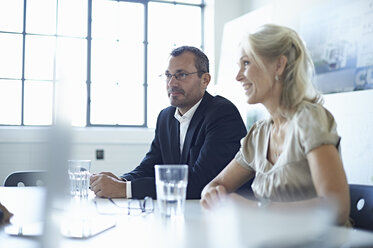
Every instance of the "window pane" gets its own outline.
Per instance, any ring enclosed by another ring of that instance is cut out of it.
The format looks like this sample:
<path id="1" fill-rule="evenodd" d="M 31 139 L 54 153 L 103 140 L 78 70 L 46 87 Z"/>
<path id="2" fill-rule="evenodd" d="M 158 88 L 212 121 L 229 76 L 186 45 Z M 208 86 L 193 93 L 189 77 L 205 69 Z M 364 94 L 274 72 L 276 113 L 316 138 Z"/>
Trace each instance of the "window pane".
<path id="1" fill-rule="evenodd" d="M 0 124 L 19 125 L 21 124 L 21 92 L 22 94 L 21 81 L 19 80 L 0 80 Z"/>
<path id="2" fill-rule="evenodd" d="M 92 8 L 92 37 L 95 39 L 99 38 L 108 39 L 117 39 L 135 42 L 142 42 L 144 33 L 144 8 L 142 4 L 121 2 L 102 0 L 94 0 Z"/>
<path id="3" fill-rule="evenodd" d="M 0 29 L 1 31 L 22 32 L 23 28 L 23 0 L 1 0 L 0 3 Z"/>
<path id="4" fill-rule="evenodd" d="M 117 56 L 120 49 L 119 46 L 119 42 L 113 41 L 112 42 L 106 41 L 98 41 L 92 40 L 91 65 L 91 77 L 92 81 L 116 81 L 119 73 L 122 73 L 117 70 L 122 67 L 120 64 L 120 60 L 124 59 L 122 56 Z"/>
<path id="5" fill-rule="evenodd" d="M 69 107 L 71 121 L 74 126 L 86 126 L 87 91 L 86 80 L 87 76 L 87 39 L 71 38 L 57 38 L 56 69 L 58 82 L 68 83 L 69 95 L 68 103 L 73 107 Z"/>
<path id="6" fill-rule="evenodd" d="M 166 91 L 166 84 L 160 81 L 158 75 L 166 71 L 168 64 L 168 58 L 171 51 L 178 46 L 189 45 L 200 47 L 202 42 L 201 39 L 201 9 L 198 7 L 153 3 L 149 3 L 149 20 L 153 20 L 149 24 L 148 68 L 148 127 L 155 127 L 156 119 L 161 109 L 169 105 L 169 100 Z M 166 20 L 164 16 L 168 17 Z M 169 20 L 173 20 L 171 23 Z"/>
<path id="7" fill-rule="evenodd" d="M 167 95 L 166 83 L 158 76 L 164 73 L 167 68 L 168 64 L 168 59 L 173 47 L 164 47 L 150 44 L 148 48 L 148 59 L 149 63 L 148 70 L 148 115 L 147 113 L 148 121 L 148 127 L 154 128 L 156 124 L 156 120 L 159 113 L 162 109 L 170 105 L 169 99 Z"/>
<path id="8" fill-rule="evenodd" d="M 61 38 L 57 38 L 56 60 L 57 68 L 57 77 L 60 81 L 66 78 L 69 80 L 73 79 L 74 80 L 81 83 L 86 84 L 87 70 L 87 43 L 86 39 L 72 38 Z"/>
<path id="9" fill-rule="evenodd" d="M 26 13 L 26 23 L 27 21 L 26 30 L 27 33 L 42 34 L 56 34 L 56 0 L 27 0 Z"/>
<path id="10" fill-rule="evenodd" d="M 108 38 L 114 39 L 119 36 L 117 32 L 118 30 L 117 26 L 119 17 L 117 7 L 119 3 L 114 1 L 100 0 L 96 0 L 92 2 L 92 37 L 95 38 L 99 38 L 99 37 L 103 38 L 107 37 Z"/>
<path id="11" fill-rule="evenodd" d="M 55 42 L 56 38 L 54 37 L 35 36 L 31 35 L 26 35 L 26 44 L 25 67 L 25 79 L 53 80 L 54 62 Z"/>
<path id="12" fill-rule="evenodd" d="M 132 125 L 142 125 L 144 122 L 144 112 L 143 63 L 143 48 L 142 44 L 131 44 L 129 47 L 127 42 L 92 42 L 92 73 L 91 96 L 91 124 L 109 124 Z"/>
<path id="13" fill-rule="evenodd" d="M 87 0 L 58 0 L 58 34 L 60 35 L 80 37 L 87 37 Z"/>
<path id="14" fill-rule="evenodd" d="M 81 83 L 73 84 L 72 87 L 71 95 L 69 95 L 69 101 L 71 102 L 72 108 L 71 118 L 71 122 L 73 126 L 78 126 L 82 127 L 86 126 L 87 100 L 87 87 L 84 81 Z"/>
<path id="15" fill-rule="evenodd" d="M 137 82 L 133 82 L 127 79 L 125 82 L 105 82 L 91 83 L 91 94 L 92 98 L 91 103 L 91 124 L 132 125 L 142 125 L 144 121 L 143 116 L 144 102 L 143 89 L 142 85 Z"/>
<path id="16" fill-rule="evenodd" d="M 201 9 L 198 7 L 157 3 L 149 3 L 149 27 L 149 43 L 154 44 L 171 47 L 173 46 L 190 45 L 198 47 L 201 45 Z M 163 17 L 167 16 L 167 18 Z"/>
<path id="17" fill-rule="evenodd" d="M 24 123 L 26 125 L 51 125 L 52 123 L 53 97 L 53 82 L 25 81 L 25 90 Z"/>
<path id="18" fill-rule="evenodd" d="M 86 126 L 86 119 L 87 97 L 87 87 L 85 83 L 72 79 L 73 78 L 68 79 L 64 78 L 64 79 L 56 81 L 54 92 L 55 92 L 54 100 L 55 117 L 72 124 L 74 126 L 78 126 L 82 127 Z"/>
<path id="19" fill-rule="evenodd" d="M 91 124 L 126 125 L 144 125 L 144 120 L 144 44 L 143 46 L 144 26 L 143 5 L 139 4 L 109 1 L 97 0 L 93 2 L 92 27 L 92 37 L 91 76 Z"/>
<path id="20" fill-rule="evenodd" d="M 21 79 L 22 75 L 22 35 L 14 34 L 0 34 L 0 78 L 14 78 Z"/>

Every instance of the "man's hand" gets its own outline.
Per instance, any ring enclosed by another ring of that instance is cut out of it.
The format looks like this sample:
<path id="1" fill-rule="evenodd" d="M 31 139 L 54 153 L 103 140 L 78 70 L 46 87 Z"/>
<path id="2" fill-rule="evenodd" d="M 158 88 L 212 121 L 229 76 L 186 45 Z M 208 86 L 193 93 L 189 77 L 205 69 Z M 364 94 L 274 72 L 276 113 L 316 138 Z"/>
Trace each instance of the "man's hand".
<path id="1" fill-rule="evenodd" d="M 90 185 L 91 189 L 95 194 L 95 195 L 99 197 L 112 198 L 119 198 L 126 197 L 126 182 L 120 178 L 109 172 L 102 172 L 98 174 L 93 174 L 90 178 Z"/>
<path id="2" fill-rule="evenodd" d="M 0 218 L 0 225 L 4 224 L 8 224 L 10 220 L 10 218 L 14 215 L 8 211 L 7 208 L 0 203 L 0 211 L 1 211 L 3 216 L 1 220 Z"/>

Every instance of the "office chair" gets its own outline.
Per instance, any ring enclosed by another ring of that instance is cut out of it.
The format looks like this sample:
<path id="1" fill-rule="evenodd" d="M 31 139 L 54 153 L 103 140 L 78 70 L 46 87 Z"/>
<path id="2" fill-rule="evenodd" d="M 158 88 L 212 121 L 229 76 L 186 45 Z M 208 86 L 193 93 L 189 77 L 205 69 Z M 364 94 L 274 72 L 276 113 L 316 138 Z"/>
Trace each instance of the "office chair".
<path id="1" fill-rule="evenodd" d="M 350 218 L 352 219 L 354 228 L 358 228 L 373 231 L 373 186 L 366 185 L 362 185 L 350 184 L 349 187 L 350 191 L 351 205 Z"/>
<path id="2" fill-rule="evenodd" d="M 43 170 L 31 170 L 29 171 L 17 171 L 12 173 L 8 175 L 4 182 L 4 186 L 41 186 L 45 185 L 45 182 L 47 171 Z"/>

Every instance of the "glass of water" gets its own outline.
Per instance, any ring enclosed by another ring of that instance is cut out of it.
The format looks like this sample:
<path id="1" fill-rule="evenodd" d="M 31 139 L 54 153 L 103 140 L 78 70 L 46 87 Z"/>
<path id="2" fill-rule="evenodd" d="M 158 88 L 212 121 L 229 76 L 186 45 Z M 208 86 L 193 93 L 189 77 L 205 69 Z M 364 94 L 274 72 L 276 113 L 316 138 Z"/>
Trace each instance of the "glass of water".
<path id="1" fill-rule="evenodd" d="M 186 198 L 186 191 L 188 180 L 188 165 L 155 165 L 156 190 L 158 210 L 160 211 L 161 215 L 168 217 L 182 215 L 184 211 L 185 202 Z"/>
<path id="2" fill-rule="evenodd" d="M 90 180 L 90 171 L 91 161 L 89 160 L 69 160 L 68 163 L 68 172 L 70 183 L 70 190 L 71 196 L 82 197 L 88 197 Z"/>

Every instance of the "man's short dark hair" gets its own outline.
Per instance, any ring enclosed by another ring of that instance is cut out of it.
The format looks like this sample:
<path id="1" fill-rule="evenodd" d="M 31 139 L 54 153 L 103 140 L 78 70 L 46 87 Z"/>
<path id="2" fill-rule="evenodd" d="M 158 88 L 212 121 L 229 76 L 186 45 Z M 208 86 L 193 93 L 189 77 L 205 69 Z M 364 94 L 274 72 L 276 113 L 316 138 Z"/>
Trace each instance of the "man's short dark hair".
<path id="1" fill-rule="evenodd" d="M 200 77 L 203 75 L 201 74 L 208 73 L 209 71 L 209 61 L 207 56 L 199 49 L 195 47 L 189 46 L 182 46 L 173 50 L 170 55 L 174 57 L 179 56 L 184 53 L 186 52 L 190 52 L 194 54 L 195 56 L 195 66 L 198 72 L 198 76 Z"/>

